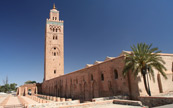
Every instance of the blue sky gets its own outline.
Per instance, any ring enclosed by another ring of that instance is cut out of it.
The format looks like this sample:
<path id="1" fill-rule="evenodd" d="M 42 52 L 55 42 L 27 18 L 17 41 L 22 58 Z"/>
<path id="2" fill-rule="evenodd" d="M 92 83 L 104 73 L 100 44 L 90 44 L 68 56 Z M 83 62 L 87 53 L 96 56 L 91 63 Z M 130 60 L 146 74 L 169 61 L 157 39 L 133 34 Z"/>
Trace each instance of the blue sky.
<path id="1" fill-rule="evenodd" d="M 0 85 L 7 75 L 10 83 L 14 82 L 21 86 L 26 80 L 35 80 L 38 82 L 42 82 L 44 73 L 44 38 L 46 18 L 49 18 L 49 12 L 52 7 L 53 3 L 55 3 L 57 8 L 60 12 L 60 19 L 64 21 L 64 30 L 65 70 L 65 74 L 82 68 L 87 64 L 92 64 L 96 60 L 100 61 L 104 60 L 106 56 L 117 56 L 124 50 L 130 50 L 130 46 L 142 42 L 149 43 L 147 44 L 153 43 L 153 47 L 157 47 L 165 53 L 173 53 L 173 5 L 173 0 L 1 0 L 0 3 L 0 74 Z"/>

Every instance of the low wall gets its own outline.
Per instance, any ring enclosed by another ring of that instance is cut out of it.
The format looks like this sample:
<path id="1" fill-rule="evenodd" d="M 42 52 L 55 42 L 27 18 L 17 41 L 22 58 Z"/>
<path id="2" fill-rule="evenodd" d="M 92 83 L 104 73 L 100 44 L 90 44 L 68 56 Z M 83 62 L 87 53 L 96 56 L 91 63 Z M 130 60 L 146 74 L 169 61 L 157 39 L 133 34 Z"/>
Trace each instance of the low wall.
<path id="1" fill-rule="evenodd" d="M 153 97 L 149 96 L 151 97 L 147 96 L 140 96 L 139 99 L 142 103 L 144 105 L 146 105 L 150 107 L 161 106 L 161 105 L 172 104 L 173 102 L 173 97 Z"/>
<path id="2" fill-rule="evenodd" d="M 26 107 L 28 104 L 28 102 L 24 100 L 21 96 L 18 95 L 18 99 L 21 104 Z"/>
<path id="3" fill-rule="evenodd" d="M 81 102 L 78 100 L 74 100 L 72 101 L 58 102 L 46 103 L 34 104 L 30 104 L 29 103 L 28 108 L 44 108 L 53 107 L 57 107 L 65 105 L 71 105 L 78 104 Z"/>
<path id="4" fill-rule="evenodd" d="M 92 108 L 93 106 L 104 105 L 113 104 L 113 100 L 109 100 L 105 101 L 93 102 L 81 103 L 83 104 L 71 105 L 61 106 L 58 108 Z"/>
<path id="5" fill-rule="evenodd" d="M 129 105 L 136 106 L 142 106 L 142 103 L 139 101 L 126 100 L 116 99 L 112 99 L 114 100 L 110 100 L 100 101 L 94 102 L 80 103 L 79 100 L 73 101 L 58 102 L 50 103 L 45 103 L 32 105 L 28 105 L 28 108 L 46 108 L 50 107 L 49 108 L 53 107 L 64 108 L 90 108 L 96 106 L 102 105 L 117 104 Z"/>
<path id="6" fill-rule="evenodd" d="M 125 100 L 117 99 L 115 99 L 111 100 L 100 101 L 94 102 L 90 102 L 74 105 L 62 106 L 58 108 L 91 108 L 97 106 L 103 105 L 116 104 L 128 105 L 137 106 L 142 106 L 142 103 L 139 101 Z"/>

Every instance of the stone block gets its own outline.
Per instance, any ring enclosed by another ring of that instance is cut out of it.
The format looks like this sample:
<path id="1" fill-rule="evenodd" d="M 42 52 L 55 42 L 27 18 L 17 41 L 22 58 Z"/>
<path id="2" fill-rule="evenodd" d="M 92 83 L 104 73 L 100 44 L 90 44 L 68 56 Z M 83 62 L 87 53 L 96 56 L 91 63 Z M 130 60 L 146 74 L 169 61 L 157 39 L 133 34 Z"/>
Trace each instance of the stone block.
<path id="1" fill-rule="evenodd" d="M 70 98 L 66 99 L 66 101 L 73 101 L 71 100 L 73 99 Z"/>
<path id="2" fill-rule="evenodd" d="M 53 101 L 56 101 L 56 97 L 53 97 Z"/>
<path id="3" fill-rule="evenodd" d="M 56 97 L 56 101 L 59 102 L 60 102 L 60 97 Z"/>
<path id="4" fill-rule="evenodd" d="M 60 100 L 61 102 L 65 102 L 65 98 L 60 98 Z"/>
<path id="5" fill-rule="evenodd" d="M 49 100 L 49 96 L 46 96 L 46 99 Z"/>

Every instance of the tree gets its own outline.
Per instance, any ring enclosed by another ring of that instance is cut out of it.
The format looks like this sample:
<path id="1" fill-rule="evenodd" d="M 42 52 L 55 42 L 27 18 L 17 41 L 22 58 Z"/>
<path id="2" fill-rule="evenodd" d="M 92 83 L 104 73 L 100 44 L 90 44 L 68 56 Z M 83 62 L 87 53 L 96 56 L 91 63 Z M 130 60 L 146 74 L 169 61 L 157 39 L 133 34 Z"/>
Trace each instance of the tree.
<path id="1" fill-rule="evenodd" d="M 16 88 L 17 84 L 15 83 L 13 83 L 9 84 L 8 81 L 8 75 L 5 80 L 3 80 L 4 85 L 0 86 L 0 92 L 5 92 L 6 93 L 10 91 L 16 91 L 18 89 Z"/>
<path id="2" fill-rule="evenodd" d="M 11 83 L 10 86 L 10 90 L 12 91 L 16 91 L 16 88 L 17 84 L 15 83 Z"/>
<path id="3" fill-rule="evenodd" d="M 6 84 L 0 87 L 0 92 L 5 92 L 6 94 L 9 90 L 10 92 L 10 88 L 9 84 Z"/>
<path id="4" fill-rule="evenodd" d="M 35 81 L 31 81 L 29 80 L 24 83 L 26 84 L 32 84 L 37 82 Z"/>
<path id="5" fill-rule="evenodd" d="M 146 78 L 147 72 L 148 70 L 148 75 L 155 81 L 154 77 L 154 73 L 153 69 L 154 69 L 158 70 L 165 79 L 167 79 L 167 77 L 164 71 L 166 71 L 166 69 L 164 65 L 165 63 L 159 54 L 162 52 L 157 49 L 159 48 L 151 48 L 152 46 L 152 44 L 148 45 L 144 43 L 138 43 L 136 47 L 134 44 L 132 48 L 131 46 L 132 52 L 129 53 L 125 53 L 125 65 L 123 70 L 123 74 L 125 77 L 130 70 L 134 76 L 137 77 L 140 72 L 142 76 L 143 77 L 145 89 L 148 95 L 151 96 L 149 85 L 149 81 L 148 84 L 147 86 L 147 83 Z"/>

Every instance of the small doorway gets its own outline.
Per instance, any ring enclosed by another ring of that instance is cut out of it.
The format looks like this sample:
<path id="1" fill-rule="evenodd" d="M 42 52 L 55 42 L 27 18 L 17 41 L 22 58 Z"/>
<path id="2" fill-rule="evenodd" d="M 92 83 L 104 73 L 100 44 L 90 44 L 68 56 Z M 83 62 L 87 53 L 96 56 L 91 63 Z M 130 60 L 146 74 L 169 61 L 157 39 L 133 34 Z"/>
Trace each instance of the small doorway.
<path id="1" fill-rule="evenodd" d="M 31 89 L 28 89 L 28 95 L 32 95 L 32 93 Z"/>

